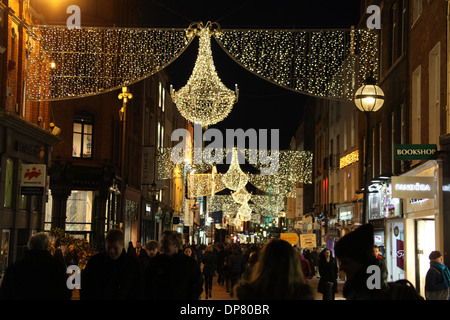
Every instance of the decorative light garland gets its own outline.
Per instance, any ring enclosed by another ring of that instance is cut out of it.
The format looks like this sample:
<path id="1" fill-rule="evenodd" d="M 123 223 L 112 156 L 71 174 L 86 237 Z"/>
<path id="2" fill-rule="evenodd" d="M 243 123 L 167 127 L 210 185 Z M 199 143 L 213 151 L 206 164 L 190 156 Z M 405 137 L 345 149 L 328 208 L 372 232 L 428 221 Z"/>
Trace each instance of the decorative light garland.
<path id="1" fill-rule="evenodd" d="M 39 40 L 30 56 L 27 90 L 27 99 L 31 101 L 56 100 L 89 96 L 115 90 L 127 85 L 137 82 L 163 69 L 177 58 L 187 47 L 193 39 L 186 38 L 186 29 L 146 29 L 124 28 L 84 27 L 78 29 L 69 29 L 65 26 L 33 26 L 32 31 Z M 44 70 L 51 75 L 46 79 L 42 79 L 41 74 Z M 54 69 L 50 66 L 54 62 Z"/>
<path id="2" fill-rule="evenodd" d="M 211 35 L 214 34 L 211 23 L 209 22 L 204 28 L 202 24 L 198 25 L 198 29 L 189 28 L 188 36 L 199 35 L 199 47 L 197 59 L 192 74 L 189 79 L 187 84 L 177 92 L 171 87 L 171 96 L 182 116 L 191 122 L 206 127 L 217 123 L 226 118 L 231 111 L 238 98 L 238 93 L 237 84 L 234 92 L 226 87 L 221 81 L 217 73 L 212 56 L 211 45 Z"/>
<path id="3" fill-rule="evenodd" d="M 59 100 L 98 94 L 114 90 L 141 80 L 161 70 L 177 58 L 194 39 L 192 29 L 150 29 L 83 27 L 79 29 L 69 29 L 65 26 L 33 26 L 31 31 L 36 37 L 28 65 L 27 90 L 26 96 L 29 101 L 42 101 Z M 220 45 L 235 61 L 251 72 L 271 82 L 294 91 L 315 96 L 349 101 L 353 99 L 353 94 L 371 72 L 377 75 L 378 65 L 378 37 L 376 33 L 364 29 L 332 30 L 214 30 L 202 27 L 197 30 L 200 37 L 200 43 L 198 64 L 199 74 L 212 70 L 209 78 L 215 78 L 214 74 L 215 70 L 210 53 L 210 37 L 212 33 Z M 217 87 L 210 85 L 211 91 L 231 101 L 236 99 L 236 94 L 223 86 Z M 188 102 L 190 96 L 185 94 L 183 98 L 179 98 L 179 104 Z M 183 89 L 189 93 L 189 84 Z M 191 94 L 195 83 L 191 83 Z M 55 68 L 50 67 L 53 61 Z"/>
<path id="4" fill-rule="evenodd" d="M 368 30 L 350 29 L 340 30 L 222 30 L 215 34 L 215 38 L 232 59 L 251 72 L 282 87 L 314 96 L 340 100 L 352 100 L 357 87 L 373 70 L 375 75 L 378 68 L 378 38 L 377 34 Z M 344 62 L 349 60 L 354 62 L 344 66 Z"/>

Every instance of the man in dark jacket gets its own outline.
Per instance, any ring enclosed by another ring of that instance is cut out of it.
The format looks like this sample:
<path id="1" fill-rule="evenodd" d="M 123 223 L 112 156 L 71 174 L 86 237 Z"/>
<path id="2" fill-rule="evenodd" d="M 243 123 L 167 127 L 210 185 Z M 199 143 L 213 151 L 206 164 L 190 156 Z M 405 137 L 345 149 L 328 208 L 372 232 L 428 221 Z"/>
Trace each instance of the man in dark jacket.
<path id="1" fill-rule="evenodd" d="M 106 250 L 91 257 L 81 275 L 81 286 L 80 297 L 83 300 L 96 299 L 102 300 L 104 299 L 111 300 L 141 299 L 143 290 L 142 281 L 142 266 L 137 259 L 129 257 L 124 249 L 124 236 L 122 231 L 118 229 L 111 229 L 106 236 L 105 247 Z"/>
<path id="2" fill-rule="evenodd" d="M 203 282 L 201 271 L 195 260 L 179 252 L 182 245 L 182 236 L 178 232 L 170 230 L 165 230 L 162 235 L 161 246 L 162 253 L 156 256 L 150 260 L 145 270 L 145 298 L 151 300 L 198 300 L 203 290 L 202 286 Z"/>
<path id="3" fill-rule="evenodd" d="M 242 254 L 240 249 L 236 244 L 232 249 L 232 254 L 229 256 L 228 261 L 229 266 L 230 270 L 230 279 L 231 285 L 230 292 L 230 296 L 233 297 L 234 290 L 233 289 L 234 287 L 238 282 L 241 277 L 243 269 L 243 259 Z"/>
<path id="4" fill-rule="evenodd" d="M 6 270 L 0 291 L 0 297 L 3 299 L 24 300 L 22 299 L 33 300 L 48 300 L 52 299 L 59 300 L 70 300 L 71 296 L 71 292 L 68 288 L 66 282 L 68 277 L 64 266 L 61 262 L 54 258 L 48 250 L 49 242 L 48 236 L 44 233 L 37 233 L 31 237 L 28 243 L 28 250 L 25 254 L 24 259 L 18 261 L 13 264 Z"/>

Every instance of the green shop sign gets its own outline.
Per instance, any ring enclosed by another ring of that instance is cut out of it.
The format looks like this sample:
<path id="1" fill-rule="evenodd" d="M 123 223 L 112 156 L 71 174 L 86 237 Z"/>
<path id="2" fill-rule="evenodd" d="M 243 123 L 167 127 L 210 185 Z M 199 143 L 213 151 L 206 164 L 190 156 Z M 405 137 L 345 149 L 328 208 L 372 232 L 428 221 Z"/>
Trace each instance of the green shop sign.
<path id="1" fill-rule="evenodd" d="M 437 151 L 437 145 L 433 144 L 412 144 L 408 145 L 395 145 L 394 159 L 399 160 L 432 160 L 437 159 L 438 152 Z"/>

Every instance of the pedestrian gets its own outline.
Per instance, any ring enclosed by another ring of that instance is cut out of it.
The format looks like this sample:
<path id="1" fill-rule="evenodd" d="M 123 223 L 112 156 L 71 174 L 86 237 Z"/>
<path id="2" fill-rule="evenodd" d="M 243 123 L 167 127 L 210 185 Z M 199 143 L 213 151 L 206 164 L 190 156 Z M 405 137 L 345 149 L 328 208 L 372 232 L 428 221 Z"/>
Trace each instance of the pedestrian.
<path id="1" fill-rule="evenodd" d="M 321 252 L 319 258 L 318 267 L 320 278 L 318 285 L 318 292 L 323 293 L 323 300 L 335 300 L 335 294 L 338 292 L 337 285 L 338 270 L 337 263 L 333 256 L 328 248 L 324 248 Z"/>
<path id="2" fill-rule="evenodd" d="M 137 241 L 136 244 L 136 255 L 138 259 L 144 259 L 147 254 L 147 253 L 143 247 L 142 246 L 141 241 Z"/>
<path id="3" fill-rule="evenodd" d="M 379 246 L 375 245 L 374 246 L 374 255 L 378 261 L 381 265 L 383 269 L 383 272 L 385 272 L 387 277 L 388 273 L 386 262 L 384 258 L 380 253 Z"/>
<path id="4" fill-rule="evenodd" d="M 319 273 L 319 262 L 321 251 L 321 249 L 317 247 L 315 248 L 314 248 L 312 253 L 311 254 L 311 265 L 312 273 L 311 278 Z"/>
<path id="5" fill-rule="evenodd" d="M 160 248 L 158 241 L 154 240 L 149 240 L 145 245 L 145 250 L 147 254 L 147 256 L 151 258 L 155 256 L 159 253 L 159 246 Z"/>
<path id="6" fill-rule="evenodd" d="M 212 245 L 208 245 L 205 250 L 203 254 L 202 259 L 203 268 L 202 273 L 204 278 L 205 294 L 205 299 L 212 298 L 212 289 L 213 277 L 215 276 L 215 272 L 217 268 L 217 255 Z"/>
<path id="7" fill-rule="evenodd" d="M 161 243 L 161 253 L 150 260 L 145 270 L 144 275 L 145 292 L 144 297 L 150 300 L 198 300 L 203 290 L 202 286 L 203 282 L 201 271 L 196 261 L 180 252 L 182 245 L 182 235 L 176 231 L 170 230 L 164 230 L 162 234 Z"/>
<path id="8" fill-rule="evenodd" d="M 128 245 L 127 252 L 128 256 L 132 257 L 133 258 L 137 258 L 136 251 L 136 250 L 133 245 L 132 241 L 130 241 Z"/>
<path id="9" fill-rule="evenodd" d="M 138 261 L 142 263 L 143 270 L 144 270 L 150 260 L 151 259 L 158 254 L 159 247 L 159 243 L 155 240 L 150 240 L 143 246 L 143 250 L 145 250 L 145 254 L 140 254 Z"/>
<path id="10" fill-rule="evenodd" d="M 241 279 L 235 289 L 236 297 L 240 300 L 314 300 L 314 293 L 310 286 L 305 283 L 304 277 L 301 268 L 300 261 L 293 247 L 286 241 L 279 239 L 273 239 L 266 244 L 259 253 L 258 261 L 252 274 L 250 280 Z"/>
<path id="11" fill-rule="evenodd" d="M 244 266 L 244 270 L 242 275 L 242 279 L 246 280 L 250 280 L 252 274 L 254 270 L 256 264 L 258 260 L 258 252 L 255 250 L 249 254 L 249 257 L 247 262 Z"/>
<path id="12" fill-rule="evenodd" d="M 234 287 L 237 283 L 241 277 L 242 273 L 243 264 L 242 263 L 243 259 L 241 251 L 238 245 L 234 245 L 232 248 L 232 252 L 228 259 L 228 263 L 230 279 L 230 296 L 233 297 L 234 293 Z"/>
<path id="13" fill-rule="evenodd" d="M 224 258 L 224 264 L 223 271 L 226 293 L 230 293 L 231 292 L 230 288 L 231 280 L 231 274 L 230 261 L 229 259 L 232 254 L 231 246 L 226 246 L 224 250 L 225 251 Z"/>
<path id="14" fill-rule="evenodd" d="M 302 270 L 305 280 L 306 283 L 308 283 L 308 279 L 313 275 L 312 270 L 310 264 L 310 262 L 306 259 L 305 258 L 303 254 L 303 250 L 300 248 L 299 247 L 297 252 L 301 264 Z"/>
<path id="15" fill-rule="evenodd" d="M 143 266 L 137 259 L 129 256 L 124 248 L 124 235 L 121 229 L 110 229 L 107 234 L 105 240 L 105 251 L 96 254 L 89 259 L 86 266 L 81 275 L 81 282 L 80 299 L 85 300 L 115 300 L 138 299 L 142 297 L 143 288 L 142 284 L 143 274 Z"/>
<path id="16" fill-rule="evenodd" d="M 224 275 L 224 269 L 226 254 L 225 248 L 224 248 L 223 244 L 219 244 L 217 247 L 217 272 L 218 274 L 217 281 L 219 285 L 224 285 L 225 276 Z"/>
<path id="17" fill-rule="evenodd" d="M 6 269 L 0 290 L 0 298 L 10 300 L 71 300 L 71 292 L 67 286 L 67 280 L 68 278 L 64 264 L 59 260 L 52 256 L 48 249 L 49 247 L 49 238 L 47 234 L 43 233 L 37 233 L 31 236 L 28 242 L 26 251 L 23 258 L 15 262 Z"/>
<path id="18" fill-rule="evenodd" d="M 183 249 L 183 253 L 187 256 L 190 257 L 195 260 L 195 261 L 198 265 L 197 257 L 194 252 L 192 248 L 190 246 L 186 246 L 184 250 Z"/>
<path id="19" fill-rule="evenodd" d="M 425 286 L 425 296 L 427 300 L 449 300 L 450 274 L 450 272 L 446 265 L 443 262 L 443 257 L 440 251 L 432 251 L 429 256 L 430 262 L 430 267 L 426 275 Z"/>
<path id="20" fill-rule="evenodd" d="M 346 281 L 344 285 L 343 292 L 344 297 L 348 300 L 372 300 L 381 299 L 387 286 L 386 279 L 387 275 L 381 271 L 384 270 L 374 255 L 373 247 L 374 245 L 374 232 L 372 224 L 365 224 L 338 240 L 335 246 L 335 252 L 340 264 L 340 269 L 346 273 Z M 378 266 L 380 272 L 373 274 L 367 271 L 369 266 Z M 367 284 L 370 276 L 369 282 L 379 284 L 379 289 L 370 288 Z"/>

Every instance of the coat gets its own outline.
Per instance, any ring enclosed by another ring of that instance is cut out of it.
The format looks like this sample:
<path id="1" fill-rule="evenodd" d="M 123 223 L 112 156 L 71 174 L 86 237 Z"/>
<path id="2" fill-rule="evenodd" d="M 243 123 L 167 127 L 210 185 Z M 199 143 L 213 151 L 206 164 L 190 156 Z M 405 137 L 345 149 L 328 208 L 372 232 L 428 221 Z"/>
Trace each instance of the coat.
<path id="1" fill-rule="evenodd" d="M 200 268 L 197 263 L 196 260 L 181 253 L 177 253 L 172 256 L 161 254 L 151 259 L 148 264 L 145 270 L 144 275 L 145 291 L 144 295 L 146 299 L 153 300 L 197 300 L 203 291 L 203 280 Z"/>
<path id="2" fill-rule="evenodd" d="M 215 252 L 208 252 L 204 253 L 202 258 L 203 268 L 202 274 L 206 276 L 214 276 L 217 268 L 217 256 Z"/>
<path id="3" fill-rule="evenodd" d="M 320 278 L 318 286 L 318 292 L 322 293 L 322 294 L 326 292 L 326 283 L 329 282 L 333 283 L 333 289 L 332 289 L 334 293 L 337 293 L 337 284 L 338 270 L 336 260 L 332 257 L 330 257 L 330 261 L 328 262 L 324 259 L 326 258 L 321 258 L 318 265 Z"/>
<path id="4" fill-rule="evenodd" d="M 142 298 L 143 288 L 142 282 L 143 276 L 143 268 L 141 263 L 135 258 L 130 257 L 123 249 L 122 255 L 116 260 L 111 260 L 105 252 L 99 253 L 91 257 L 81 275 L 81 283 L 80 298 L 83 300 L 117 300 L 138 299 Z"/>
<path id="5" fill-rule="evenodd" d="M 68 278 L 65 267 L 60 261 L 53 257 L 49 251 L 45 250 L 32 250 L 26 252 L 24 258 L 14 263 L 9 267 L 6 270 L 0 291 L 0 299 L 22 299 L 32 300 L 36 299 L 43 300 L 70 300 L 72 292 L 68 288 L 66 282 Z"/>

